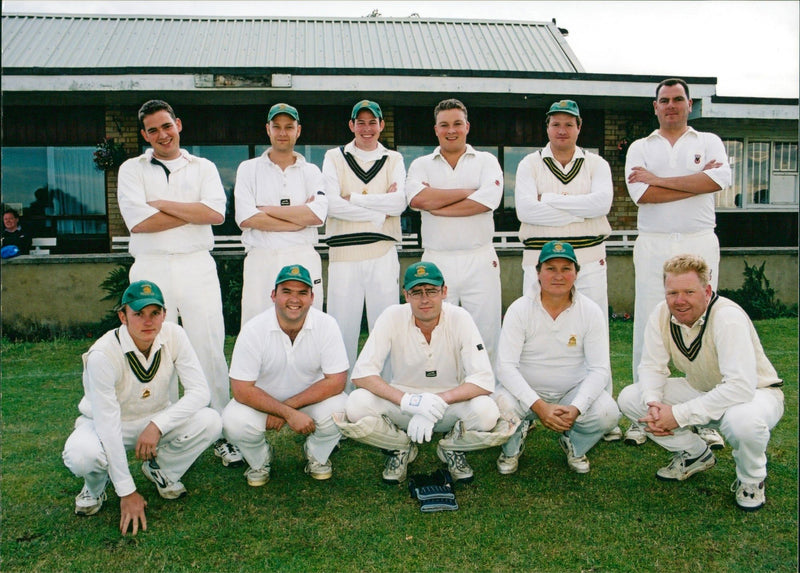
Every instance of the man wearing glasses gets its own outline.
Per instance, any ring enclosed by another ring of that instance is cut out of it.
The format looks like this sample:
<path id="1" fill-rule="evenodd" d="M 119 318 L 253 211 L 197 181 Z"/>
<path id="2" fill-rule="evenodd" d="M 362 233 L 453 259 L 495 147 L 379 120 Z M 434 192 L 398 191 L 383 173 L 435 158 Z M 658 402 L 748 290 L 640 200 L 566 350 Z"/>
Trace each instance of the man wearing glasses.
<path id="1" fill-rule="evenodd" d="M 348 396 L 346 418 L 334 417 L 345 436 L 388 451 L 383 476 L 384 482 L 395 484 L 406 479 L 408 464 L 418 456 L 417 444 L 430 441 L 433 431 L 449 433 L 437 444 L 437 456 L 446 463 L 454 481 L 468 482 L 473 479 L 473 471 L 466 460 L 464 451 L 497 445 L 509 437 L 510 431 L 500 441 L 492 441 L 500 432 L 493 431 L 498 424 L 499 410 L 491 396 L 495 383 L 489 358 L 480 334 L 470 314 L 460 307 L 444 302 L 448 292 L 441 271 L 434 263 L 420 262 L 410 266 L 404 274 L 403 291 L 407 304 L 389 306 L 379 317 L 352 371 L 352 381 L 357 388 Z M 384 380 L 380 374 L 388 357 L 393 375 L 391 381 Z"/>

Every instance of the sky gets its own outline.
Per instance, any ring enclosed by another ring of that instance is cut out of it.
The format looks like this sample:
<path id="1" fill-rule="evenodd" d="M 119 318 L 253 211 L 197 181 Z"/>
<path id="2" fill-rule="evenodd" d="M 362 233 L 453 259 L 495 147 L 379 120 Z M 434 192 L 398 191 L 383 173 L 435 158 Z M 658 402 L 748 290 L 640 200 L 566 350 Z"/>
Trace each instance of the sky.
<path id="1" fill-rule="evenodd" d="M 423 18 L 440 18 L 542 21 L 556 20 L 558 26 L 569 31 L 566 41 L 588 73 L 629 74 L 717 78 L 717 94 L 723 96 L 797 98 L 800 87 L 800 2 L 794 1 L 558 1 L 337 1 L 160 1 L 16 1 L 2 1 L 3 12 L 95 14 L 156 14 L 169 15 L 363 17 L 377 10 L 382 17 L 406 17 L 414 13 Z"/>

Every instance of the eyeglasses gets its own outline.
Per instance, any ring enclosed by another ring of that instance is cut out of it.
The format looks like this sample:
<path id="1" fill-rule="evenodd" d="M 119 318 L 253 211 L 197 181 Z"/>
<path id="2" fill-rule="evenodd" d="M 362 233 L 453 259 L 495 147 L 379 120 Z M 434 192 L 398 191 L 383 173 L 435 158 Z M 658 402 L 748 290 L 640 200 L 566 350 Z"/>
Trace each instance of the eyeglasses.
<path id="1" fill-rule="evenodd" d="M 442 288 L 432 288 L 418 289 L 412 290 L 407 292 L 408 297 L 415 299 L 427 298 L 432 298 L 438 295 L 442 292 Z"/>

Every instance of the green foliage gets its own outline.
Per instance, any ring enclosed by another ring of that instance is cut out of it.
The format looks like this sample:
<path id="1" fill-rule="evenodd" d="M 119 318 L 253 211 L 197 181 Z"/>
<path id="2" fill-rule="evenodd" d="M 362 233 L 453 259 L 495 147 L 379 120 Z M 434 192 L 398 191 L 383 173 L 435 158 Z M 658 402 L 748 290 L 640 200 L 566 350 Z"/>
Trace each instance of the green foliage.
<path id="1" fill-rule="evenodd" d="M 217 271 L 219 279 L 222 296 L 223 314 L 225 325 L 225 332 L 229 335 L 236 334 L 240 331 L 241 311 L 241 301 L 243 269 L 243 259 L 239 258 L 229 258 L 217 259 Z"/>
<path id="2" fill-rule="evenodd" d="M 752 320 L 797 316 L 797 304 L 790 307 L 775 299 L 775 290 L 771 287 L 765 273 L 766 260 L 760 266 L 750 265 L 744 260 L 745 269 L 743 273 L 744 281 L 741 288 L 735 290 L 729 289 L 720 289 L 719 294 L 734 301 L 744 309 Z"/>
<path id="3" fill-rule="evenodd" d="M 588 453 L 593 470 L 584 476 L 569 472 L 554 434 L 539 425 L 530 434 L 516 475 L 500 476 L 495 467 L 498 448 L 467 454 L 477 476 L 474 484 L 456 488 L 459 511 L 423 515 L 405 487 L 381 484 L 382 454 L 348 439 L 333 456 L 334 477 L 319 483 L 303 474 L 302 437 L 286 429 L 266 434 L 274 447 L 272 480 L 262 488 L 247 487 L 241 468 L 224 468 L 209 449 L 182 478 L 190 494 L 178 501 L 162 500 L 131 457 L 132 474 L 147 502 L 148 530 L 124 539 L 119 533 L 119 499 L 109 486 L 108 500 L 98 515 L 82 519 L 71 512 L 82 483 L 64 467 L 59 454 L 72 428 L 82 394 L 80 354 L 88 348 L 90 340 L 59 340 L 38 344 L 2 342 L 3 389 L 2 412 L 3 457 L 1 554 L 3 571 L 353 571 L 451 571 L 624 572 L 632 571 L 707 572 L 796 572 L 798 567 L 798 461 L 797 440 L 798 320 L 776 319 L 756 323 L 765 350 L 785 382 L 786 409 L 770 440 L 766 508 L 751 514 L 736 509 L 729 487 L 735 476 L 730 446 L 719 452 L 717 467 L 678 484 L 656 481 L 654 471 L 669 460 L 669 454 L 652 443 L 636 448 L 602 441 Z M 611 355 L 616 394 L 630 382 L 631 321 L 611 323 Z M 424 445 L 411 471 L 427 472 L 439 467 L 433 443 Z M 226 338 L 226 354 L 230 356 L 234 337 Z"/>

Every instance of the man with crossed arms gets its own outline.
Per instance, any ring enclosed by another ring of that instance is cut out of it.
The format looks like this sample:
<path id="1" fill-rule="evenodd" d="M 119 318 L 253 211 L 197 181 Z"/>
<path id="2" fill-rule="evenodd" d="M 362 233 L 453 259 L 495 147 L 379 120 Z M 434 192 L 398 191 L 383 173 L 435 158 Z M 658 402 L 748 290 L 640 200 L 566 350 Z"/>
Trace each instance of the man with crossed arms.
<path id="1" fill-rule="evenodd" d="M 406 207 L 404 187 L 406 175 L 402 155 L 386 148 L 378 140 L 385 126 L 381 108 L 375 101 L 363 100 L 354 105 L 349 123 L 354 139 L 346 145 L 328 150 L 325 156 L 322 171 L 325 176 L 329 206 L 326 228 L 328 234 L 329 258 L 327 285 L 327 312 L 337 320 L 343 335 L 350 364 L 355 364 L 365 302 L 369 331 L 385 308 L 398 303 L 400 268 L 396 245 L 402 238 L 400 216 Z"/>
<path id="2" fill-rule="evenodd" d="M 492 244 L 494 229 L 493 211 L 501 203 L 503 190 L 503 174 L 497 159 L 488 152 L 477 151 L 466 142 L 470 126 L 465 105 L 455 98 L 440 101 L 434 109 L 434 130 L 440 144 L 432 154 L 418 158 L 410 165 L 406 185 L 406 192 L 411 208 L 421 211 L 421 230 L 424 260 L 432 262 L 440 268 L 448 284 L 448 300 L 465 308 L 473 318 L 485 343 L 490 359 L 494 360 L 497 341 L 500 332 L 502 292 L 499 261 Z"/>
<path id="3" fill-rule="evenodd" d="M 665 261 L 676 254 L 693 253 L 702 256 L 709 266 L 711 287 L 716 290 L 719 271 L 719 242 L 714 232 L 715 222 L 714 193 L 731 185 L 731 171 L 723 142 L 715 134 L 696 131 L 687 125 L 692 106 L 688 86 L 683 79 L 671 78 L 658 83 L 653 107 L 660 127 L 646 137 L 633 142 L 627 151 L 625 171 L 629 195 L 638 207 L 637 225 L 638 233 L 634 248 L 635 298 L 632 363 L 634 383 L 638 383 L 638 368 L 642 354 L 645 326 L 652 310 L 663 298 L 662 267 Z M 641 426 L 633 422 L 625 436 L 625 442 L 632 445 L 643 444 L 646 438 Z M 717 432 L 710 428 L 698 428 L 698 433 L 714 448 L 724 448 L 724 442 Z"/>
<path id="4" fill-rule="evenodd" d="M 244 263 L 242 293 L 241 325 L 271 306 L 270 294 L 276 277 L 283 266 L 299 263 L 309 270 L 313 283 L 315 308 L 322 310 L 324 298 L 321 259 L 314 247 L 318 238 L 317 228 L 325 222 L 328 206 L 323 177 L 319 169 L 293 150 L 301 132 L 298 109 L 284 103 L 272 105 L 268 113 L 266 129 L 271 145 L 261 156 L 241 163 L 237 171 L 234 193 L 236 220 L 242 231 L 242 242 L 247 253 Z"/>

